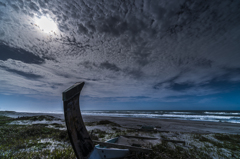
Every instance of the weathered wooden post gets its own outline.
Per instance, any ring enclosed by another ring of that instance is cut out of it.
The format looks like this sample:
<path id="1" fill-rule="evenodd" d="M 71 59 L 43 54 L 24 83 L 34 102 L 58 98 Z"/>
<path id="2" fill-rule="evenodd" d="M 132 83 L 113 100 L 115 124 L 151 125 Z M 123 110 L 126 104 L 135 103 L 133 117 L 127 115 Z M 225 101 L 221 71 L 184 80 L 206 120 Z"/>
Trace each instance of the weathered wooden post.
<path id="1" fill-rule="evenodd" d="M 84 85 L 84 82 L 80 82 L 82 83 L 77 83 L 72 86 L 66 90 L 62 93 L 62 97 L 64 104 L 64 110 L 65 120 L 69 137 L 73 148 L 76 155 L 78 159 L 88 159 L 94 149 L 94 145 L 88 133 L 84 124 L 80 110 L 79 103 L 79 99 L 80 93 Z"/>

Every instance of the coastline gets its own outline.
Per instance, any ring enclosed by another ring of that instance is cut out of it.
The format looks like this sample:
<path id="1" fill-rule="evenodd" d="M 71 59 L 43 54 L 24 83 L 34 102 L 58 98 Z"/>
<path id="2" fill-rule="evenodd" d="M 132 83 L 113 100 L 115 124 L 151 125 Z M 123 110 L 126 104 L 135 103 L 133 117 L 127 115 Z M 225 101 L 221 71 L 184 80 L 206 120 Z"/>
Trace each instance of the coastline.
<path id="1" fill-rule="evenodd" d="M 236 158 L 240 157 L 240 152 L 238 151 L 240 147 L 240 124 L 223 122 L 200 121 L 182 120 L 166 119 L 146 118 L 124 117 L 98 116 L 88 115 L 83 115 L 83 120 L 89 133 L 93 135 L 92 140 L 105 141 L 118 136 L 137 136 L 157 138 L 157 140 L 145 141 L 136 140 L 136 142 L 141 142 L 143 147 L 153 149 L 153 152 L 149 154 L 142 154 L 146 158 L 157 156 L 161 158 Z M 23 157 L 32 156 L 40 156 L 45 157 L 50 156 L 55 157 L 60 153 L 68 158 L 75 158 L 75 156 L 69 140 L 63 114 L 43 113 L 26 113 L 12 112 L 4 113 L 0 112 L 0 124 L 0 129 L 3 137 L 0 143 L 4 146 L 0 147 L 0 152 L 7 154 L 8 157 L 15 157 L 22 154 Z M 157 131 L 145 131 L 140 129 L 142 125 L 157 127 Z M 165 142 L 166 140 L 171 141 L 177 141 L 184 142 L 184 144 L 180 143 Z M 12 138 L 11 143 L 5 142 L 5 138 Z M 10 153 L 6 150 L 12 149 Z M 19 136 L 15 138 L 11 136 Z"/>
<path id="2" fill-rule="evenodd" d="M 82 114 L 83 121 L 86 122 L 97 122 L 103 120 L 108 120 L 118 124 L 126 128 L 132 128 L 137 129 L 140 127 L 137 125 L 146 125 L 158 127 L 162 127 L 157 129 L 160 131 L 178 132 L 187 133 L 198 133 L 202 134 L 219 133 L 236 134 L 240 134 L 240 124 L 236 123 L 223 122 L 203 121 L 184 120 L 176 119 L 169 119 L 149 118 L 127 117 L 119 117 L 95 115 L 90 115 Z M 41 113 L 9 112 L 2 112 L 0 115 L 6 115 L 14 118 L 26 116 L 33 116 L 48 115 L 53 116 L 61 120 L 64 120 L 64 114 L 48 113 Z"/>

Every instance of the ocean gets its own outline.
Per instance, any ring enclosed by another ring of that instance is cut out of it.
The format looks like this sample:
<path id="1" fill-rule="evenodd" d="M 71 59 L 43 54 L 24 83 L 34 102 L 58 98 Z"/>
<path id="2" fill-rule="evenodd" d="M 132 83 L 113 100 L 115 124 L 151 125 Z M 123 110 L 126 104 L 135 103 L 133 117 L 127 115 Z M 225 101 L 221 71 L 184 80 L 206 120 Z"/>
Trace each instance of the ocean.
<path id="1" fill-rule="evenodd" d="M 84 115 L 101 116 L 123 117 L 144 118 L 148 118 L 167 119 L 186 120 L 201 121 L 222 122 L 235 123 L 239 123 L 240 125 L 240 111 L 176 111 L 146 110 L 92 110 L 90 111 L 84 110 L 80 112 Z"/>
<path id="2" fill-rule="evenodd" d="M 183 120 L 202 121 L 220 122 L 235 123 L 239 123 L 240 125 L 240 111 L 176 111 L 154 110 L 81 110 L 82 115 L 101 116 L 123 117 L 142 118 L 147 118 L 168 119 Z M 53 115 L 59 118 L 64 119 L 63 111 L 53 112 L 16 112 L 0 111 L 0 115 L 5 115 L 16 118 L 22 116 L 28 116 L 43 115 L 47 114 L 49 115 Z"/>

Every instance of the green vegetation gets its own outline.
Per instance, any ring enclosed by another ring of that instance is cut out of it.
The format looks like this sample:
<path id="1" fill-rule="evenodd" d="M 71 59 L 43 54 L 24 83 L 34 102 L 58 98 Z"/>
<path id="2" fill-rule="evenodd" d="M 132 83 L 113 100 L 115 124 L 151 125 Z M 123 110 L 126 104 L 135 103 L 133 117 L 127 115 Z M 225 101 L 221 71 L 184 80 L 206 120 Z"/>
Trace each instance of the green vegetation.
<path id="1" fill-rule="evenodd" d="M 28 158 L 29 159 L 35 158 L 33 159 L 43 158 L 60 159 L 76 159 L 76 157 L 73 150 L 71 146 L 67 146 L 60 149 L 53 149 L 52 151 L 49 149 L 45 149 L 33 150 L 26 152 L 28 151 L 8 152 L 1 155 L 0 156 L 2 158 L 4 158 L 9 159 L 9 158 L 13 159 L 17 158 L 22 159 Z"/>
<path id="2" fill-rule="evenodd" d="M 107 133 L 105 132 L 107 131 L 103 131 L 99 129 L 95 129 L 90 133 L 93 134 L 98 134 L 98 138 L 104 138 Z"/>
<path id="3" fill-rule="evenodd" d="M 218 150 L 216 152 L 218 156 L 224 158 L 228 158 L 231 156 L 231 158 L 236 158 L 240 157 L 240 135 L 236 134 L 220 134 L 204 135 L 196 134 L 195 133 L 194 138 L 199 140 L 201 142 L 205 143 L 205 148 L 207 147 L 208 149 L 201 148 L 205 151 L 208 151 L 214 149 Z M 230 156 L 226 156 L 226 151 L 230 153 L 229 154 Z M 239 157 L 236 157 L 237 156 Z"/>
<path id="4" fill-rule="evenodd" d="M 76 159 L 75 155 L 69 140 L 67 131 L 59 128 L 66 128 L 64 124 L 54 123 L 55 120 L 60 120 L 50 116 L 40 116 L 13 118 L 0 115 L 0 158 L 39 158 L 50 158 L 59 159 L 57 158 Z M 226 134 L 210 134 L 206 135 L 200 134 L 189 135 L 191 143 L 186 146 L 179 144 L 175 144 L 168 142 L 160 143 L 154 146 L 150 144 L 145 147 L 154 149 L 151 153 L 139 153 L 134 152 L 130 154 L 124 159 L 147 159 L 151 158 L 156 159 L 183 159 L 208 158 L 206 159 L 215 158 L 240 158 L 240 135 Z M 151 136 L 156 135 L 164 139 L 172 139 L 171 134 L 175 137 L 187 134 L 175 133 L 165 133 L 157 132 L 158 134 L 151 132 L 139 132 L 134 129 L 130 129 L 120 128 L 120 125 L 107 120 L 101 120 L 103 121 L 85 123 L 85 125 L 94 126 L 102 125 L 107 127 L 111 126 L 110 131 L 105 131 L 98 129 L 94 129 L 89 132 L 93 140 L 100 140 L 102 141 L 122 135 L 134 135 Z M 53 121 L 52 124 L 45 124 L 19 125 L 15 125 L 11 121 L 23 121 L 21 120 L 32 121 L 40 121 L 44 120 L 49 121 Z"/>
<path id="5" fill-rule="evenodd" d="M 70 144 L 67 132 L 66 130 L 60 130 L 53 128 L 45 127 L 49 124 L 44 124 L 22 125 L 8 125 L 11 121 L 20 120 L 26 120 L 26 119 L 34 121 L 47 119 L 52 121 L 54 118 L 47 116 L 39 116 L 23 118 L 16 118 L 16 119 L 4 116 L 0 116 L 0 158 L 44 158 L 48 157 L 53 158 L 75 158 L 75 155 Z M 60 124 L 54 123 L 50 125 L 52 125 L 55 127 L 64 127 Z M 55 141 L 58 145 L 51 151 L 51 147 Z M 48 139 L 52 142 L 40 142 L 44 139 Z"/>
<path id="6" fill-rule="evenodd" d="M 59 120 L 61 119 L 56 119 L 55 117 L 48 115 L 42 115 L 38 116 L 32 116 L 28 117 L 26 116 L 17 118 L 14 120 L 25 120 L 36 121 L 40 121 L 44 120 L 48 121 Z"/>
<path id="7" fill-rule="evenodd" d="M 203 135 L 198 134 L 194 136 L 196 137 L 195 138 L 202 142 L 207 142 L 218 148 L 222 148 L 231 150 L 232 151 L 236 151 L 240 150 L 240 135 L 228 134 L 214 134 L 213 136 L 216 140 L 211 139 Z"/>
<path id="8" fill-rule="evenodd" d="M 12 121 L 13 121 L 13 119 L 9 117 L 5 116 L 0 116 L 0 126 L 3 126 L 7 124 Z"/>
<path id="9" fill-rule="evenodd" d="M 217 140 L 222 141 L 217 143 L 216 142 L 214 143 L 212 143 L 220 148 L 224 148 L 229 149 L 233 151 L 239 151 L 240 149 L 240 135 L 226 134 L 214 134 L 214 136 Z"/>
<path id="10" fill-rule="evenodd" d="M 65 128 L 65 125 L 60 124 L 56 123 L 51 123 L 53 124 L 49 124 L 55 127 L 56 128 Z"/>
<path id="11" fill-rule="evenodd" d="M 197 151 L 195 147 L 189 149 L 185 149 L 179 146 L 172 147 L 168 144 L 166 143 L 162 143 L 164 144 L 159 144 L 155 146 L 153 146 L 153 153 L 149 155 L 154 158 L 155 157 L 159 158 L 159 159 L 163 158 L 180 159 L 188 159 L 199 158 L 204 159 L 204 158 L 208 159 L 212 158 L 211 157 L 204 153 L 200 154 L 199 151 Z M 191 153 L 188 152 L 191 151 Z"/>

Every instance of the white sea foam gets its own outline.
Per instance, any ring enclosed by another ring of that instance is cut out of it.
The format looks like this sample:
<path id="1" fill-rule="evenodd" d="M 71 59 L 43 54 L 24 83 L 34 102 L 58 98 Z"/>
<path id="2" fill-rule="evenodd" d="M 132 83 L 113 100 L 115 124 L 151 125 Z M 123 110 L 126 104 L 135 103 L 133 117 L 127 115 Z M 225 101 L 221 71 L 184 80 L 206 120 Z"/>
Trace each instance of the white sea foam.
<path id="1" fill-rule="evenodd" d="M 203 112 L 206 114 L 217 114 L 230 115 L 240 115 L 240 113 L 226 112 Z"/>

